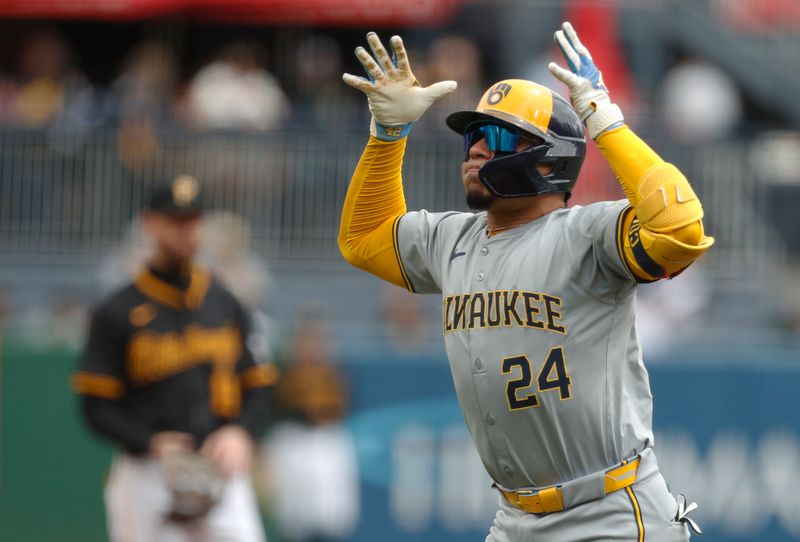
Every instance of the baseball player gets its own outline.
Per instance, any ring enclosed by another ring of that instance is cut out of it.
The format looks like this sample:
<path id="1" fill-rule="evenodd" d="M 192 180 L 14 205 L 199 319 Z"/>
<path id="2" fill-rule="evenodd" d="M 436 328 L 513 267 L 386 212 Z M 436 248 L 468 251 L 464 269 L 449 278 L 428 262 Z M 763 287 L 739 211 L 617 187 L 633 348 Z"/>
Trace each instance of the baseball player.
<path id="1" fill-rule="evenodd" d="M 410 291 L 441 294 L 445 343 L 456 390 L 470 433 L 484 464 L 501 495 L 500 508 L 486 541 L 688 541 L 689 526 L 696 527 L 686 514 L 696 505 L 672 497 L 657 467 L 651 427 L 652 398 L 634 326 L 635 292 L 638 284 L 676 276 L 714 243 L 703 231 L 701 204 L 681 171 L 658 156 L 625 125 L 620 108 L 612 103 L 597 68 L 569 22 L 554 35 L 570 69 L 550 63 L 551 73 L 569 87 L 572 106 L 546 87 L 524 80 L 505 80 L 489 87 L 474 110 L 453 113 L 447 119 L 448 126 L 463 136 L 465 157 L 460 170 L 468 204 L 479 213 L 406 211 L 400 171 L 407 137 L 413 122 L 437 99 L 455 89 L 457 83 L 445 80 L 423 88 L 413 75 L 400 37 L 391 37 L 392 57 L 373 32 L 366 36 L 373 55 L 360 46 L 355 50 L 370 79 L 344 74 L 344 82 L 366 93 L 372 117 L 371 137 L 353 175 L 344 205 L 339 236 L 340 251 L 348 262 Z M 582 121 L 606 157 L 627 195 L 627 200 L 566 207 L 586 153 Z"/>
<path id="2" fill-rule="evenodd" d="M 156 242 L 147 267 L 135 280 L 103 301 L 93 312 L 88 342 L 78 371 L 73 376 L 73 387 L 82 397 L 84 417 L 93 431 L 117 444 L 121 449 L 114 462 L 105 493 L 110 539 L 116 542 L 213 540 L 262 541 L 264 536 L 249 473 L 254 438 L 265 428 L 276 370 L 273 366 L 256 364 L 245 343 L 248 330 L 244 308 L 207 271 L 191 264 L 199 245 L 202 210 L 200 189 L 196 179 L 182 174 L 167 187 L 156 191 L 142 217 L 143 228 Z"/>

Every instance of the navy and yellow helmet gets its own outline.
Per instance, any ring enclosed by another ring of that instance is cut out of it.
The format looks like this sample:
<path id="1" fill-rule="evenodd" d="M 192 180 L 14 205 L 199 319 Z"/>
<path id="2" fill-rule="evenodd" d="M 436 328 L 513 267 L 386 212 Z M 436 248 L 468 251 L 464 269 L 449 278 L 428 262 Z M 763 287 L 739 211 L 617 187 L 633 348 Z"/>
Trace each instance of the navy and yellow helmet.
<path id="1" fill-rule="evenodd" d="M 583 124 L 572 107 L 564 98 L 544 86 L 525 80 L 509 79 L 494 84 L 485 92 L 474 111 L 462 111 L 453 113 L 446 118 L 447 126 L 464 136 L 466 149 L 483 136 L 495 154 L 479 171 L 480 180 L 496 196 L 506 198 L 531 196 L 562 191 L 569 199 L 586 154 L 586 143 Z M 535 145 L 520 152 L 516 152 L 518 137 L 534 140 Z M 544 176 L 537 171 L 537 164 L 552 164 L 553 170 Z"/>

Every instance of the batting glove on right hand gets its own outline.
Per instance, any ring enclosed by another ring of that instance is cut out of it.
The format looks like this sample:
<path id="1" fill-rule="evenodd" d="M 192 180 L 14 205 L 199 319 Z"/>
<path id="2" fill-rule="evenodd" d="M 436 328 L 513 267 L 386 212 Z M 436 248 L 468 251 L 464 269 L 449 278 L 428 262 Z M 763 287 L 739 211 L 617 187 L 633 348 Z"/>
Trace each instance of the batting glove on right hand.
<path id="1" fill-rule="evenodd" d="M 570 22 L 564 22 L 561 30 L 555 32 L 554 39 L 564 55 L 570 70 L 563 69 L 552 61 L 548 66 L 551 74 L 569 87 L 571 101 L 576 111 L 587 127 L 590 137 L 594 139 L 607 130 L 621 126 L 625 122 L 620 108 L 611 102 L 600 71 L 595 65 L 589 52 L 582 44 Z"/>
<path id="2" fill-rule="evenodd" d="M 370 32 L 366 37 L 374 58 L 361 45 L 355 49 L 356 56 L 370 76 L 370 80 L 345 73 L 343 79 L 345 83 L 367 94 L 370 112 L 372 113 L 371 134 L 379 139 L 386 141 L 394 141 L 406 136 L 410 132 L 411 126 L 436 100 L 453 91 L 458 84 L 454 81 L 442 81 L 423 88 L 411 71 L 406 52 L 400 36 L 393 36 L 390 41 L 394 54 L 394 58 L 390 57 L 376 33 Z"/>

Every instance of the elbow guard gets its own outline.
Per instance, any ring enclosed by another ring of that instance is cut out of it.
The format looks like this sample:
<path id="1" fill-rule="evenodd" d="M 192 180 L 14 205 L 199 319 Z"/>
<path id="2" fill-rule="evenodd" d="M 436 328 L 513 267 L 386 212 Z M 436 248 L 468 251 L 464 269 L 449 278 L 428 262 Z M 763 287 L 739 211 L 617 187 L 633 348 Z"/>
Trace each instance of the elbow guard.
<path id="1" fill-rule="evenodd" d="M 633 207 L 636 217 L 629 232 L 629 239 L 636 265 L 654 278 L 675 276 L 711 247 L 715 239 L 705 235 L 702 227 L 703 210 L 700 202 L 684 175 L 672 164 L 662 163 L 652 167 L 646 171 L 639 185 Z"/>

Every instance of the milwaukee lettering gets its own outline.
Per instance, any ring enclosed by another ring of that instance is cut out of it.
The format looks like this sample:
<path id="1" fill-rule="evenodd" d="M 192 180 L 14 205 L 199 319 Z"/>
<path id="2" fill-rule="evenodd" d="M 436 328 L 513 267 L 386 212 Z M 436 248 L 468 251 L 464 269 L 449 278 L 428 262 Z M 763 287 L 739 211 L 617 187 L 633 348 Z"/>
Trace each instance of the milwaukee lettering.
<path id="1" fill-rule="evenodd" d="M 448 296 L 443 300 L 444 333 L 495 327 L 522 327 L 567 334 L 567 330 L 562 321 L 562 302 L 560 298 L 545 293 L 514 290 L 500 290 L 487 292 L 477 292 Z"/>

